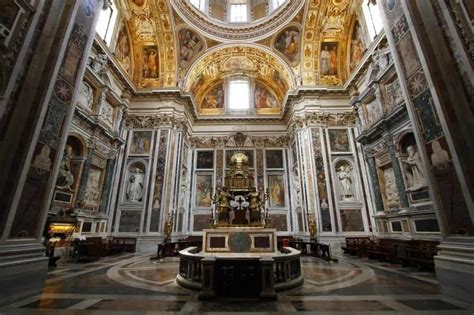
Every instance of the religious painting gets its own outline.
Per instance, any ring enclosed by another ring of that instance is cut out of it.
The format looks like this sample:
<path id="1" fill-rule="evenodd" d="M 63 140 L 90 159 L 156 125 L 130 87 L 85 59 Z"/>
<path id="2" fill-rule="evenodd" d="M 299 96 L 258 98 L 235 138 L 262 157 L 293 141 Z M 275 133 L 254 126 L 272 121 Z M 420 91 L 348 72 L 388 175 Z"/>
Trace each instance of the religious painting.
<path id="1" fill-rule="evenodd" d="M 350 150 L 350 145 L 348 135 L 348 130 L 346 129 L 329 129 L 328 131 L 330 146 L 332 151 L 335 152 L 349 152 Z"/>
<path id="2" fill-rule="evenodd" d="M 226 150 L 226 155 L 225 153 L 226 159 L 226 168 L 230 168 L 231 159 L 232 155 L 238 152 L 241 152 L 245 154 L 248 158 L 249 167 L 250 169 L 254 168 L 254 154 L 253 150 Z"/>
<path id="3" fill-rule="evenodd" d="M 283 164 L 283 151 L 281 150 L 267 150 L 265 151 L 266 157 L 266 167 L 269 168 L 276 168 L 280 169 L 284 167 Z"/>
<path id="4" fill-rule="evenodd" d="M 193 218 L 193 231 L 198 232 L 204 230 L 202 229 L 210 228 L 210 222 L 211 216 L 209 215 L 194 215 Z"/>
<path id="5" fill-rule="evenodd" d="M 277 99 L 260 83 L 256 83 L 255 85 L 254 100 L 255 104 L 255 108 L 259 109 L 264 108 L 278 108 L 279 106 Z"/>
<path id="6" fill-rule="evenodd" d="M 124 69 L 127 74 L 132 75 L 132 66 L 131 68 L 132 61 L 132 57 L 130 41 L 127 31 L 125 23 L 122 23 L 120 28 L 114 53 L 117 59 Z"/>
<path id="7" fill-rule="evenodd" d="M 197 151 L 196 166 L 197 169 L 213 169 L 214 163 L 214 151 Z"/>
<path id="8" fill-rule="evenodd" d="M 278 208 L 285 207 L 285 193 L 284 176 L 282 175 L 268 175 L 268 187 L 269 193 L 270 207 L 274 208 Z"/>
<path id="9" fill-rule="evenodd" d="M 338 52 L 337 54 L 338 46 L 338 42 L 324 42 L 321 44 L 320 59 L 320 72 L 321 76 L 338 76 Z"/>
<path id="10" fill-rule="evenodd" d="M 101 180 L 102 170 L 98 168 L 91 167 L 87 179 L 86 190 L 84 200 L 88 205 L 99 206 L 101 197 Z"/>
<path id="11" fill-rule="evenodd" d="M 212 186 L 213 176 L 211 175 L 204 175 L 200 174 L 196 176 L 195 207 L 211 207 L 212 203 L 212 190 L 213 184 Z"/>
<path id="12" fill-rule="evenodd" d="M 352 34 L 350 48 L 350 70 L 352 71 L 362 58 L 366 47 L 363 37 L 361 26 L 360 27 L 359 21 L 356 21 L 354 27 Z"/>
<path id="13" fill-rule="evenodd" d="M 283 214 L 273 214 L 275 215 L 270 215 L 269 222 L 269 228 L 272 228 L 277 230 L 278 231 L 288 231 L 287 222 L 287 215 Z"/>
<path id="14" fill-rule="evenodd" d="M 362 232 L 364 231 L 364 227 L 362 215 L 360 209 L 342 209 L 341 208 L 340 213 L 342 228 L 344 232 Z"/>
<path id="15" fill-rule="evenodd" d="M 276 37 L 274 45 L 275 49 L 284 55 L 292 65 L 296 65 L 299 60 L 299 38 L 300 32 L 298 28 L 294 26 L 291 26 L 284 30 Z"/>
<path id="16" fill-rule="evenodd" d="M 206 109 L 220 109 L 224 107 L 224 87 L 222 83 L 220 83 L 208 90 L 208 91 L 206 95 L 205 95 L 201 104 L 201 108 Z"/>
<path id="17" fill-rule="evenodd" d="M 152 133 L 151 131 L 134 131 L 133 133 L 131 145 L 130 150 L 130 154 L 139 155 L 144 155 L 149 154 L 151 145 L 151 141 Z"/>
<path id="18" fill-rule="evenodd" d="M 159 76 L 159 64 L 158 49 L 156 45 L 152 45 L 154 46 L 144 46 L 143 49 L 143 57 L 142 74 L 143 78 L 148 79 L 157 79 Z"/>
<path id="19" fill-rule="evenodd" d="M 178 38 L 180 47 L 179 58 L 179 63 L 181 67 L 186 67 L 194 58 L 197 55 L 202 51 L 204 46 L 203 42 L 195 32 L 187 29 L 181 29 L 178 33 Z"/>

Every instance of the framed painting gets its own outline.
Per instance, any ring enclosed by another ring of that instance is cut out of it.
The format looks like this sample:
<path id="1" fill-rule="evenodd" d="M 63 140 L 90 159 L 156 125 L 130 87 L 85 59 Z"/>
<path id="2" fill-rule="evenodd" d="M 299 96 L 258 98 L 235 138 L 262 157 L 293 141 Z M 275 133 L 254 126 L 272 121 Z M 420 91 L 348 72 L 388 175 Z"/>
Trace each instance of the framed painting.
<path id="1" fill-rule="evenodd" d="M 328 130 L 329 140 L 332 153 L 333 152 L 350 152 L 351 150 L 349 141 L 348 130 L 346 129 L 330 129 Z"/>
<path id="2" fill-rule="evenodd" d="M 152 131 L 134 131 L 132 136 L 132 140 L 130 150 L 130 154 L 135 155 L 148 155 L 151 147 Z"/>
<path id="3" fill-rule="evenodd" d="M 270 207 L 273 208 L 281 208 L 285 207 L 285 191 L 284 176 L 282 175 L 268 175 L 268 185 L 269 195 Z"/>
<path id="4" fill-rule="evenodd" d="M 195 197 L 195 206 L 199 208 L 208 208 L 212 206 L 212 197 L 213 177 L 212 175 L 204 174 L 196 174 Z"/>
<path id="5" fill-rule="evenodd" d="M 273 169 L 280 169 L 284 168 L 283 159 L 283 151 L 281 150 L 267 150 L 265 151 L 266 157 L 266 168 Z"/>
<path id="6" fill-rule="evenodd" d="M 214 151 L 197 151 L 196 164 L 196 168 L 199 169 L 213 169 L 214 165 Z"/>

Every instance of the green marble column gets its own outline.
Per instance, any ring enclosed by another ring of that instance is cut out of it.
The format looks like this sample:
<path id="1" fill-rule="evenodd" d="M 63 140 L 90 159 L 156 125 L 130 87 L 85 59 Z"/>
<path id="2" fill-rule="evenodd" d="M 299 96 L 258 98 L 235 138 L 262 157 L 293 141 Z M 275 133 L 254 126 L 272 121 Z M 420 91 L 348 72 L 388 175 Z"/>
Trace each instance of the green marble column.
<path id="1" fill-rule="evenodd" d="M 398 159 L 396 155 L 396 153 L 395 148 L 393 144 L 391 144 L 387 147 L 389 148 L 392 165 L 394 171 L 396 182 L 397 189 L 399 193 L 400 199 L 400 204 L 403 210 L 409 207 L 409 205 L 404 183 L 403 181 L 403 177 Z"/>
<path id="2" fill-rule="evenodd" d="M 377 173 L 375 158 L 373 157 L 366 157 L 367 162 L 369 171 L 369 175 L 371 179 L 370 183 L 371 182 L 374 194 L 374 200 L 377 212 L 381 212 L 384 211 L 384 207 L 380 188 Z"/>
<path id="3" fill-rule="evenodd" d="M 93 147 L 88 147 L 88 152 L 87 159 L 85 160 L 81 175 L 78 192 L 77 194 L 76 203 L 83 201 L 85 196 L 87 183 L 90 169 L 91 162 L 94 150 Z"/>

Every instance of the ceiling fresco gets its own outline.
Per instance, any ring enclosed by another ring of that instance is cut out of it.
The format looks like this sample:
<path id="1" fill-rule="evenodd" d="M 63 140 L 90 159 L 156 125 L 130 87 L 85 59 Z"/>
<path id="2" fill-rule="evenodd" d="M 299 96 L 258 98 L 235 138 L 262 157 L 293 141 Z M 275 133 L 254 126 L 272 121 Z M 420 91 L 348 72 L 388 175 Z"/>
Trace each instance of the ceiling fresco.
<path id="1" fill-rule="evenodd" d="M 286 94 L 298 86 L 329 87 L 342 85 L 361 59 L 368 45 L 363 28 L 364 24 L 359 21 L 356 12 L 361 1 L 351 0 L 326 0 L 288 1 L 270 15 L 249 23 L 236 25 L 207 17 L 186 0 L 118 0 L 122 18 L 115 46 L 115 54 L 117 59 L 139 89 L 148 88 L 178 87 L 191 94 L 198 113 L 205 115 L 218 115 L 223 113 L 222 102 L 225 98 L 224 80 L 233 74 L 248 75 L 257 83 L 253 92 L 258 93 L 259 101 L 254 104 L 258 114 L 280 114 Z"/>

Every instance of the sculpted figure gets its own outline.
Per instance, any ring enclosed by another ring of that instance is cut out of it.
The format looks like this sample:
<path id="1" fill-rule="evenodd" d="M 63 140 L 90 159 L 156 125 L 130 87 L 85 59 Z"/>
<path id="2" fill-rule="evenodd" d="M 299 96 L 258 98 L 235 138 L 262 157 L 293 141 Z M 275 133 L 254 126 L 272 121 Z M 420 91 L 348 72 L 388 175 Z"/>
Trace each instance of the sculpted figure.
<path id="1" fill-rule="evenodd" d="M 338 173 L 337 171 L 339 182 L 340 180 L 341 194 L 341 200 L 345 201 L 346 200 L 352 200 L 354 196 L 353 192 L 352 183 L 352 170 L 350 166 L 348 165 L 340 165 Z"/>
<path id="2" fill-rule="evenodd" d="M 401 161 L 405 167 L 405 172 L 407 179 L 407 190 L 417 190 L 421 188 L 426 186 L 426 181 L 422 171 L 423 167 L 421 159 L 419 154 L 414 146 L 408 146 L 407 149 L 408 157 Z"/>
<path id="3" fill-rule="evenodd" d="M 219 221 L 227 222 L 229 220 L 230 200 L 232 200 L 232 195 L 228 192 L 226 187 L 224 187 L 219 193 L 217 197 L 217 211 L 219 215 Z"/>
<path id="4" fill-rule="evenodd" d="M 260 211 L 261 205 L 260 194 L 256 191 L 255 190 L 247 194 L 247 199 L 249 203 L 250 217 L 250 221 L 253 222 L 258 222 L 260 219 Z"/>
<path id="5" fill-rule="evenodd" d="M 73 191 L 72 185 L 74 184 L 74 176 L 71 172 L 72 147 L 70 145 L 66 145 L 62 161 L 61 160 L 60 168 L 57 180 L 56 186 L 61 189 L 70 190 L 68 191 Z"/>
<path id="6" fill-rule="evenodd" d="M 137 168 L 134 173 L 130 174 L 127 192 L 127 200 L 133 202 L 141 202 L 143 197 L 143 185 L 140 174 L 140 170 Z"/>

